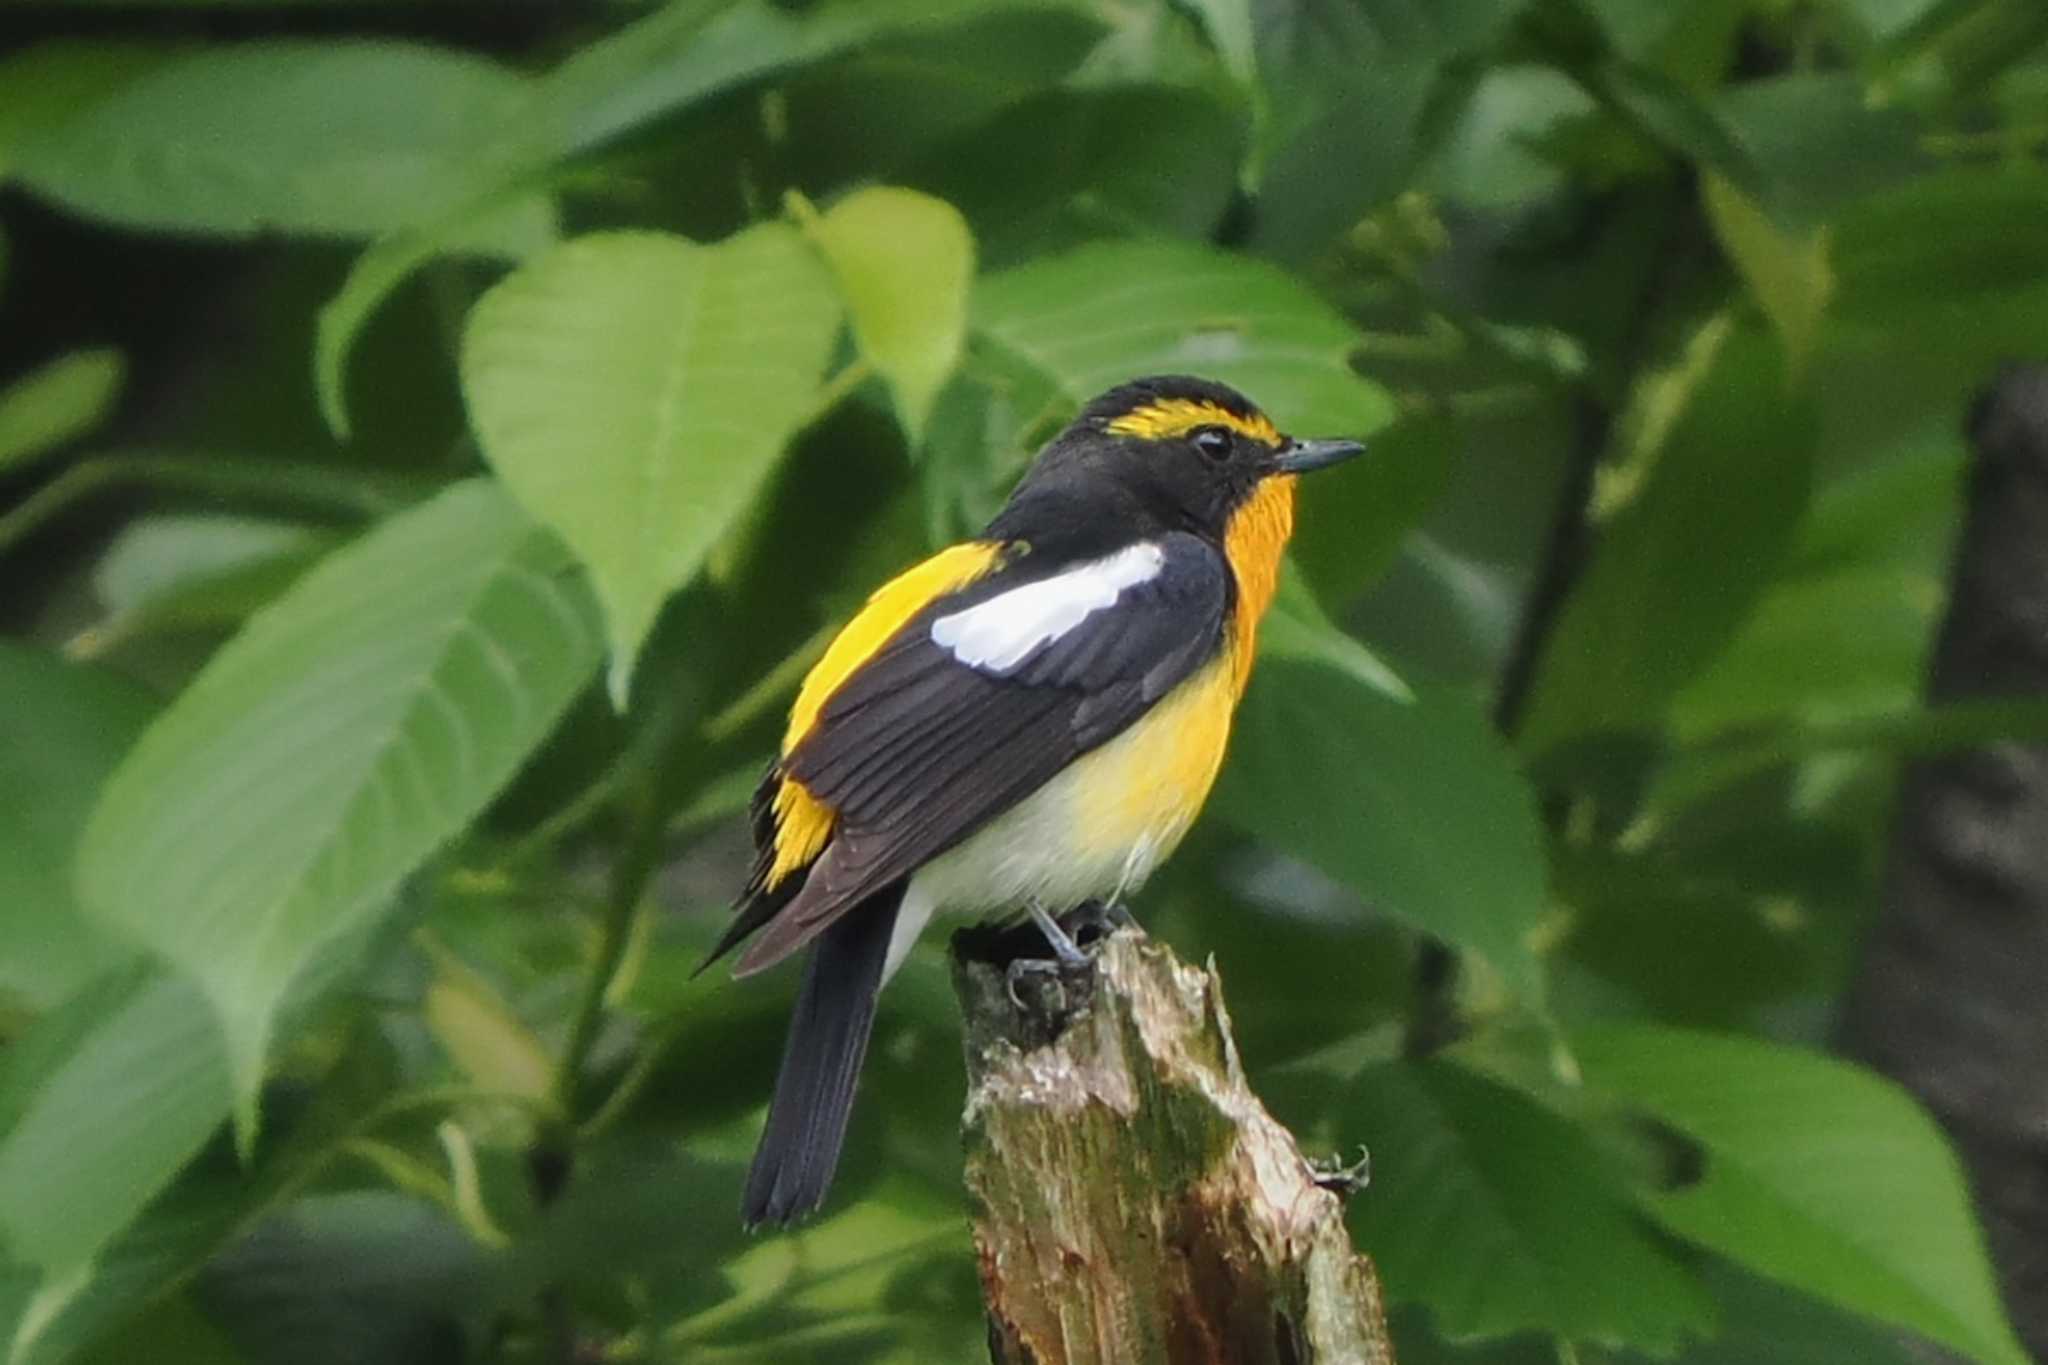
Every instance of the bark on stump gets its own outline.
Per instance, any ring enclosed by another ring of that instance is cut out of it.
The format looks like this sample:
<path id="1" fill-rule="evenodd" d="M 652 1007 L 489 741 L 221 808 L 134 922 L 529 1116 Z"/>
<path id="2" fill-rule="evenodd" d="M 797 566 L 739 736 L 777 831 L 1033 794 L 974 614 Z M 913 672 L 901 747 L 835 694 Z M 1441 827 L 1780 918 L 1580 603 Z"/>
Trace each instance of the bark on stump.
<path id="1" fill-rule="evenodd" d="M 1842 1046 L 1914 1090 L 1946 1127 L 1968 1166 L 2014 1324 L 2032 1352 L 2048 1360 L 2048 1014 L 2041 1002 L 2048 977 L 2048 746 L 2009 742 L 1920 761 L 1909 770 L 1902 790 L 1883 913 L 1872 934 L 1842 1019 Z M 1968 515 L 1956 555 L 1951 601 L 1935 654 L 1929 701 L 2048 694 L 2048 366 L 2030 366 L 2004 374 L 1978 404 L 1969 432 L 1976 449 Z"/>
<path id="2" fill-rule="evenodd" d="M 1384 1365 L 1392 1362 L 1375 1271 L 1351 1246 L 1339 1197 L 1321 1185 L 1290 1134 L 1272 1119 L 1246 1085 L 1215 972 L 1188 968 L 1164 946 L 1125 930 L 1103 941 L 1092 968 L 1047 968 L 1012 986 L 1004 967 L 955 942 L 955 983 L 963 1005 L 970 1084 L 964 1120 L 967 1170 L 992 1358 L 999 1365 Z"/>

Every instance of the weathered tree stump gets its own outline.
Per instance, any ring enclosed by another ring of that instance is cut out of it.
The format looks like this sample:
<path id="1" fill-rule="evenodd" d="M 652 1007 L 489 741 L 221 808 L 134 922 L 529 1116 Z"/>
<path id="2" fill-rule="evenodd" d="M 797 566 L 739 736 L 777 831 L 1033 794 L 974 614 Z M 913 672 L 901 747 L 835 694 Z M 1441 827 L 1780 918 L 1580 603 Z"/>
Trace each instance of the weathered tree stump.
<path id="1" fill-rule="evenodd" d="M 954 979 L 964 1010 L 970 1084 L 964 1120 L 969 1188 L 993 1360 L 1009 1365 L 1392 1365 L 1376 1273 L 1351 1244 L 1340 1201 L 1246 1085 L 1215 971 L 1187 967 L 1164 945 L 1123 930 L 1102 941 L 1091 968 L 1032 963 L 1033 973 L 1016 978 L 956 938 Z"/>

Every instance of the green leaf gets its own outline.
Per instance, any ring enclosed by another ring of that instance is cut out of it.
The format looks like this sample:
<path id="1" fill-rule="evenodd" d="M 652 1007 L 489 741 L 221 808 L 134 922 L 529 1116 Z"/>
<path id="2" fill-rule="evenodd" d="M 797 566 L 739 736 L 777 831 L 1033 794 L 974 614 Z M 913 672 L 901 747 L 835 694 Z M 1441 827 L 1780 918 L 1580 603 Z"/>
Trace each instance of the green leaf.
<path id="1" fill-rule="evenodd" d="M 1372 907 L 1469 950 L 1490 965 L 1518 997 L 1540 1007 L 1545 985 L 1529 936 L 1547 907 L 1542 837 L 1532 794 L 1474 704 L 1455 694 L 1418 689 L 1411 699 L 1385 682 L 1383 669 L 1355 642 L 1275 608 L 1262 658 L 1242 707 L 1214 803 L 1222 818 L 1345 883 Z"/>
<path id="2" fill-rule="evenodd" d="M 80 847 L 80 895 L 93 914 L 199 981 L 228 1039 L 244 1145 L 254 1136 L 256 1089 L 280 1004 L 321 947 L 375 923 L 403 879 L 475 816 L 542 739 L 597 664 L 599 639 L 593 612 L 557 541 L 530 523 L 493 483 L 472 480 L 401 514 L 319 564 L 224 647 L 146 734 L 110 782 Z"/>
<path id="3" fill-rule="evenodd" d="M 710 548 L 733 527 L 764 486 L 790 437 L 811 417 L 841 315 L 830 275 L 793 227 L 771 222 L 708 247 L 657 233 L 605 233 L 569 243 L 524 267 L 488 292 L 472 312 L 462 343 L 461 370 L 472 421 L 487 458 L 528 511 L 555 529 L 589 569 L 608 622 L 612 698 L 623 706 L 635 658 L 665 598 L 697 572 Z"/>
<path id="4" fill-rule="evenodd" d="M 44 131 L 78 114 L 167 60 L 169 53 L 137 44 L 60 41 L 36 45 L 0 62 L 0 88 L 8 91 L 8 99 L 0 105 L 0 182 L 13 177 L 16 147 Z"/>
<path id="5" fill-rule="evenodd" d="M 1869 198 L 1841 217 L 1834 256 L 1841 284 L 1839 313 L 1884 328 L 1932 323 L 1951 327 L 1955 316 L 2038 286 L 2048 263 L 2048 175 L 2028 166 L 1989 174 L 1978 170 L 1941 172 Z"/>
<path id="6" fill-rule="evenodd" d="M 204 1269 L 194 1290 L 212 1318 L 252 1365 L 357 1365 L 431 1365 L 463 1357 L 462 1341 L 481 1332 L 490 1279 L 486 1254 L 449 1215 L 420 1200 L 389 1190 L 361 1190 L 308 1197 L 276 1210 Z"/>
<path id="7" fill-rule="evenodd" d="M 1077 406 L 1116 384 L 1150 373 L 1191 372 L 1232 384 L 1254 399 L 1287 431 L 1313 436 L 1360 435 L 1387 423 L 1393 404 L 1382 388 L 1353 372 L 1348 359 L 1358 337 L 1349 322 L 1271 264 L 1188 244 L 1154 241 L 1095 244 L 1003 272 L 983 282 L 976 292 L 975 323 L 981 332 L 1047 376 Z"/>
<path id="8" fill-rule="evenodd" d="M 1554 66 L 1518 63 L 1491 68 L 1481 76 L 1429 164 L 1428 185 L 1477 208 L 1511 206 L 1558 189 L 1568 176 L 1561 159 L 1546 154 L 1546 146 L 1568 122 L 1581 120 L 1595 108 L 1592 97 L 1566 74 Z"/>
<path id="9" fill-rule="evenodd" d="M 966 332 L 968 293 L 974 275 L 974 244 L 964 219 L 949 203 L 915 191 L 875 186 L 838 201 L 810 230 L 836 275 L 862 354 L 889 384 L 899 416 L 913 446 L 918 443 L 939 391 L 959 360 Z"/>
<path id="10" fill-rule="evenodd" d="M 1943 594 L 1941 582 L 1917 571 L 1883 565 L 1790 576 L 1773 587 L 1717 660 L 1674 698 L 1671 716 L 1674 737 L 1693 743 L 1741 727 L 1783 721 L 1802 723 L 1900 713 L 1916 709 L 1924 689 L 1927 658 Z"/>
<path id="11" fill-rule="evenodd" d="M 1570 1340 L 1667 1352 L 1712 1326 L 1714 1303 L 1690 1273 L 1636 1220 L 1625 1190 L 1588 1136 L 1519 1093 L 1444 1060 L 1385 1064 L 1361 1073 L 1350 1096 L 1344 1132 L 1369 1144 L 1374 1180 L 1350 1205 L 1361 1248 L 1373 1257 L 1391 1301 L 1424 1303 L 1444 1337 L 1461 1341 L 1537 1329 Z"/>
<path id="12" fill-rule="evenodd" d="M 1666 73 L 1656 68 L 1612 57 L 1586 71 L 1586 80 L 1596 96 L 1667 150 L 1690 161 L 1701 171 L 1714 172 L 1749 194 L 1761 193 L 1764 177 L 1753 156 L 1737 138 L 1718 109 Z"/>
<path id="13" fill-rule="evenodd" d="M 234 626 L 274 598 L 334 544 L 333 533 L 301 523 L 248 517 L 174 513 L 141 518 L 122 528 L 93 570 L 93 587 L 108 617 L 72 642 L 73 652 L 102 653 L 113 644 L 155 630 Z"/>
<path id="14" fill-rule="evenodd" d="M 391 1090 L 391 1067 L 373 1035 L 348 1038 L 341 1059 L 309 1094 L 303 1080 L 294 1088 L 301 1099 L 250 1165 L 207 1143 L 133 1223 L 98 1250 L 90 1266 L 53 1278 L 0 1254 L 0 1343 L 8 1343 L 7 1365 L 65 1365 L 195 1271 L 260 1210 L 325 1167 L 337 1138 L 359 1124 Z M 174 1166 L 172 1137 L 182 1144 L 204 1124 L 209 1132 L 221 1126 L 230 1108 L 226 1058 L 209 1010 L 195 990 L 167 974 L 146 974 L 127 997 L 121 982 L 93 995 L 75 1015 L 85 1023 L 74 1064 L 85 1069 L 75 1080 L 61 1069 L 38 1069 L 31 1091 L 40 1098 L 75 1086 L 95 1092 L 92 1108 L 23 1121 L 23 1128 L 62 1117 L 79 1125 L 67 1135 L 82 1148 L 36 1174 L 47 1206 L 59 1210 L 71 1196 L 66 1181 L 81 1180 L 80 1205 L 91 1210 L 103 1201 L 102 1186 L 139 1188 L 138 1173 Z M 134 1061 L 161 1049 L 160 1068 L 132 1074 L 98 1069 L 104 1061 Z M 141 1007 L 142 996 L 160 990 L 175 992 L 156 1021 Z M 120 1334 L 92 1359 L 126 1363 L 139 1357 L 118 1353 Z M 168 1035 L 153 1043 L 131 1030 L 167 1023 Z M 201 1098 L 213 1107 L 210 1124 L 199 1114 Z"/>
<path id="15" fill-rule="evenodd" d="M 888 33 L 958 25 L 994 11 L 1068 7 L 1059 0 L 989 0 L 935 7 L 926 0 L 828 0 L 796 9 L 766 0 L 681 0 L 578 50 L 531 85 L 531 97 L 512 110 L 474 157 L 491 172 L 462 181 L 470 192 L 462 201 L 440 201 L 442 223 L 380 242 L 357 264 L 341 292 L 322 313 L 316 368 L 324 415 L 337 434 L 347 431 L 341 388 L 346 359 L 363 324 L 385 298 L 419 266 L 448 249 L 450 236 L 474 220 L 498 220 L 522 199 L 522 188 L 572 159 L 595 152 L 647 123 L 669 117 L 773 73 L 817 62 Z"/>
<path id="16" fill-rule="evenodd" d="M 1802 71 L 1759 80 L 1745 80 L 1723 87 L 1713 102 L 1720 119 L 1757 168 L 1762 181 L 1752 197 L 1785 232 L 1801 234 L 1836 219 L 1859 198 L 1930 170 L 1932 160 L 1923 149 L 1924 121 L 1901 102 L 1880 103 L 1860 77 L 1848 71 Z"/>
<path id="17" fill-rule="evenodd" d="M 71 1296 L 65 1282 L 85 1275 L 87 1265 L 218 1129 L 230 1108 L 230 1069 L 215 1016 L 193 983 L 174 974 L 137 970 L 103 981 L 45 1019 L 9 1049 L 0 1081 L 0 1232 L 11 1257 L 43 1272 L 42 1289 L 58 1306 Z"/>
<path id="18" fill-rule="evenodd" d="M 38 456 L 92 431 L 106 419 L 121 389 L 125 368 L 121 353 L 106 347 L 69 353 L 18 380 L 0 392 L 0 474 L 24 466 Z"/>
<path id="19" fill-rule="evenodd" d="M 1834 283 L 1829 263 L 1830 232 L 1822 227 L 1793 233 L 1774 224 L 1760 205 L 1725 178 L 1710 171 L 1701 176 L 1702 196 L 1714 233 L 1736 268 L 1754 300 L 1777 331 L 1785 347 L 1791 378 L 1797 383 L 1811 353 Z"/>
<path id="20" fill-rule="evenodd" d="M 316 325 L 313 368 L 317 398 L 324 421 L 335 438 L 345 441 L 351 437 L 346 390 L 348 361 L 363 327 L 381 304 L 425 263 L 440 256 L 464 254 L 466 243 L 493 242 L 507 258 L 522 262 L 557 242 L 552 217 L 537 220 L 528 210 L 528 192 L 515 188 L 476 201 L 435 222 L 390 234 L 358 255 L 339 289 L 320 309 Z"/>
<path id="21" fill-rule="evenodd" d="M 101 786 L 155 709 L 153 697 L 110 673 L 75 665 L 18 644 L 0 642 L 0 774 L 0 905 L 8 906 L 8 949 L 0 955 L 0 997 L 11 996 L 38 1010 L 53 1007 L 92 977 L 119 960 L 122 952 L 81 915 L 70 881 L 75 846 Z"/>
<path id="22" fill-rule="evenodd" d="M 1705 1174 L 1695 1183 L 1642 1195 L 1644 1205 L 1674 1231 L 1752 1269 L 1833 1303 L 1915 1331 L 1988 1365 L 2022 1365 L 2029 1357 L 2010 1334 L 1960 1167 L 1931 1119 L 1896 1085 L 1842 1061 L 1756 1040 L 1645 1026 L 1617 1025 L 1586 1030 L 1573 1041 L 1589 1087 L 1649 1112 L 1697 1141 L 1705 1151 Z"/>
<path id="23" fill-rule="evenodd" d="M 1324 601 L 1351 603 L 1391 566 L 1403 541 L 1450 486 L 1456 457 L 1468 436 L 1451 418 L 1428 413 L 1404 416 L 1372 437 L 1367 455 L 1317 475 L 1303 490 L 1291 552 Z"/>
<path id="24" fill-rule="evenodd" d="M 1256 58 L 1251 0 L 1192 0 L 1192 7 L 1200 16 L 1211 41 L 1233 77 L 1249 85 L 1256 77 Z"/>
<path id="25" fill-rule="evenodd" d="M 1306 259 L 1359 218 L 1406 187 L 1417 160 L 1428 148 L 1431 104 L 1463 56 L 1486 48 L 1514 20 L 1517 7 L 1490 0 L 1443 0 L 1425 5 L 1406 0 L 1269 0 L 1254 7 L 1256 57 L 1270 111 L 1263 124 L 1265 159 L 1253 236 L 1262 250 L 1288 260 Z"/>
<path id="26" fill-rule="evenodd" d="M 687 0 L 665 7 L 598 42 L 583 47 L 540 80 L 533 103 L 506 127 L 502 140 L 511 160 L 536 165 L 591 151 L 643 125 L 770 74 L 821 60 L 888 32 L 955 25 L 991 10 L 1046 7 L 1049 0 L 987 0 L 937 7 L 925 0 L 827 0 L 796 10 L 764 0 Z"/>
<path id="27" fill-rule="evenodd" d="M 148 1360 L 151 1365 L 249 1365 L 214 1324 L 186 1295 L 173 1295 L 154 1304 L 103 1342 L 73 1361 L 73 1365 L 128 1365 L 135 1360 Z"/>
<path id="28" fill-rule="evenodd" d="M 271 41 L 201 48 L 167 57 L 113 89 L 26 133 L 13 147 L 14 172 L 29 188 L 73 211 L 128 226 L 241 236 L 270 231 L 359 237 L 433 220 L 493 183 L 494 167 L 477 149 L 528 99 L 528 79 L 483 58 L 418 45 L 379 41 L 301 42 Z M 552 210 L 537 197 L 524 206 L 527 219 L 547 220 Z"/>
<path id="29" fill-rule="evenodd" d="M 552 1063 L 547 1052 L 524 1021 L 515 1013 L 487 978 L 445 951 L 434 953 L 436 972 L 426 991 L 422 1008 L 427 1029 L 466 1077 L 483 1089 L 538 1100 L 548 1095 L 552 1079 Z"/>
<path id="30" fill-rule="evenodd" d="M 1657 728 L 1673 696 L 1710 665 L 1754 607 L 1790 547 L 1809 495 L 1816 424 L 1808 401 L 1785 392 L 1783 368 L 1758 337 L 1737 332 L 1719 345 L 1661 443 L 1648 442 L 1649 468 L 1639 487 L 1604 527 L 1589 566 L 1569 597 L 1544 654 L 1521 739 L 1532 753 L 1588 734 Z"/>
<path id="31" fill-rule="evenodd" d="M 956 205 L 972 225 L 985 260 L 1008 263 L 1033 258 L 1078 240 L 1151 233 L 1208 241 L 1222 223 L 1237 188 L 1247 134 L 1241 112 L 1227 107 L 1206 90 L 1156 85 L 1120 85 L 1104 88 L 1055 88 L 1021 98 L 924 157 L 902 178 Z M 990 165 L 1005 166 L 1005 174 L 990 176 Z"/>

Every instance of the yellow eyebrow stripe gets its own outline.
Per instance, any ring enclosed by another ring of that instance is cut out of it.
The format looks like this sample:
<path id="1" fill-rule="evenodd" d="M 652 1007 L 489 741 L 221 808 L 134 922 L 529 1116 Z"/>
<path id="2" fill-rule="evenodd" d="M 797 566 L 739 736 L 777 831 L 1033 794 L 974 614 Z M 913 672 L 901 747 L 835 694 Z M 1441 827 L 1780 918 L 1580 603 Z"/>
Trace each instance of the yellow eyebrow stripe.
<path id="1" fill-rule="evenodd" d="M 1278 446 L 1282 438 L 1272 422 L 1260 414 L 1240 415 L 1209 401 L 1178 398 L 1159 400 L 1134 409 L 1112 420 L 1105 428 L 1111 434 L 1137 436 L 1152 439 L 1170 439 L 1184 435 L 1203 426 L 1222 426 L 1269 445 Z"/>

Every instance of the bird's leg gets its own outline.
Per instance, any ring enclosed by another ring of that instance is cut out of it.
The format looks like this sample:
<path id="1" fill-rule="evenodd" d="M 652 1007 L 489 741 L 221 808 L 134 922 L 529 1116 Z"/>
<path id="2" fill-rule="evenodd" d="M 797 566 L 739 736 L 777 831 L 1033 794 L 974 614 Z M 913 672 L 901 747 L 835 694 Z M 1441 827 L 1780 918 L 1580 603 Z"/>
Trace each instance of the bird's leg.
<path id="1" fill-rule="evenodd" d="M 1033 899 L 1027 903 L 1027 909 L 1060 963 L 1066 967 L 1081 967 L 1089 965 L 1089 958 L 1039 901 Z"/>

